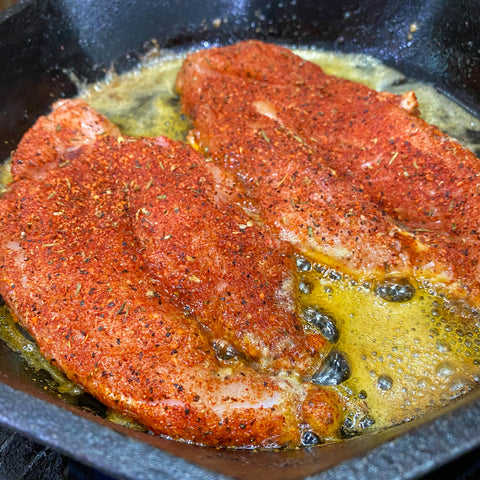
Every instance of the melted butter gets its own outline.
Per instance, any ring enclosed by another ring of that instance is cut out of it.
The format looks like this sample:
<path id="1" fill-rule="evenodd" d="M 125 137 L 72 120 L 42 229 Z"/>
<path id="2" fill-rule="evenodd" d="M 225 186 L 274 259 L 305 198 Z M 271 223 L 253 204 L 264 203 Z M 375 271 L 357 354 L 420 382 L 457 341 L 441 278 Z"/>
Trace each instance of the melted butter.
<path id="1" fill-rule="evenodd" d="M 472 389 L 480 380 L 480 336 L 477 316 L 463 307 L 452 303 L 421 285 L 415 284 L 416 292 L 412 299 L 402 303 L 388 302 L 377 296 L 372 286 L 359 284 L 331 269 L 321 267 L 297 273 L 296 288 L 307 283 L 310 287 L 299 289 L 297 301 L 299 312 L 308 307 L 316 307 L 327 313 L 335 320 L 340 335 L 333 348 L 346 353 L 352 374 L 349 379 L 335 388 L 345 400 L 352 430 L 361 429 L 358 424 L 365 419 L 364 404 L 368 409 L 368 419 L 375 421 L 374 428 L 381 428 L 409 420 L 433 408 L 438 408 Z M 180 103 L 174 89 L 175 78 L 184 56 L 173 56 L 164 52 L 155 52 L 136 69 L 123 75 L 110 75 L 102 82 L 83 87 L 80 96 L 119 126 L 123 134 L 134 136 L 153 136 L 164 135 L 183 141 L 192 125 L 180 112 Z M 465 110 L 429 86 L 409 80 L 402 74 L 365 55 L 345 55 L 309 49 L 296 50 L 301 56 L 320 65 L 326 72 L 365 84 L 377 90 L 387 90 L 398 94 L 413 89 L 417 94 L 423 118 L 456 138 L 468 148 L 476 152 L 480 151 L 480 122 Z M 3 307 L 0 316 L 0 336 L 35 369 L 47 371 L 52 379 L 50 387 L 53 391 L 76 392 L 76 387 L 42 357 L 36 345 L 17 330 L 8 312 Z M 110 420 L 138 428 L 122 415 L 107 413 Z M 8 181 L 8 169 L 4 169 L 0 181 L 4 186 Z"/>
<path id="2" fill-rule="evenodd" d="M 47 383 L 47 388 L 53 389 L 59 393 L 71 396 L 75 396 L 84 392 L 80 387 L 69 381 L 61 371 L 53 365 L 43 356 L 34 340 L 29 338 L 27 334 L 22 331 L 14 320 L 12 314 L 6 306 L 0 306 L 0 336 L 9 346 L 14 351 L 27 362 L 32 369 L 37 372 L 43 371 L 48 374 L 49 379 Z"/>
<path id="3" fill-rule="evenodd" d="M 388 67 L 376 59 L 368 55 L 360 54 L 343 54 L 327 51 L 300 49 L 296 49 L 295 53 L 305 59 L 320 66 L 325 73 L 343 78 L 363 84 L 378 91 L 381 91 L 392 85 L 405 81 L 405 76 L 400 72 L 394 69 Z"/>
<path id="4" fill-rule="evenodd" d="M 350 399 L 363 398 L 368 406 L 370 416 L 375 422 L 376 428 L 385 427 L 411 419 L 435 407 L 443 406 L 451 400 L 471 390 L 480 380 L 480 335 L 477 315 L 465 306 L 450 302 L 422 285 L 414 284 L 415 294 L 410 300 L 400 303 L 387 301 L 377 295 L 372 285 L 359 283 L 347 277 L 343 277 L 333 270 L 317 266 L 306 272 L 298 273 L 298 281 L 310 287 L 299 292 L 298 302 L 300 311 L 312 306 L 317 307 L 334 319 L 340 334 L 334 349 L 345 353 L 350 363 L 351 377 L 336 388 L 341 394 Z"/>
<path id="5" fill-rule="evenodd" d="M 110 75 L 103 81 L 87 87 L 80 96 L 84 98 L 90 105 L 105 115 L 120 128 L 123 134 L 133 136 L 141 136 L 152 137 L 164 135 L 176 140 L 185 140 L 187 133 L 192 127 L 191 123 L 180 111 L 180 103 L 174 87 L 176 76 L 184 57 L 180 56 L 172 57 L 164 53 L 159 59 L 145 62 L 142 66 L 121 76 L 117 75 Z"/>
<path id="6" fill-rule="evenodd" d="M 10 170 L 10 159 L 7 159 L 0 167 L 0 194 L 4 192 L 6 186 L 10 181 L 11 183 L 12 178 Z"/>

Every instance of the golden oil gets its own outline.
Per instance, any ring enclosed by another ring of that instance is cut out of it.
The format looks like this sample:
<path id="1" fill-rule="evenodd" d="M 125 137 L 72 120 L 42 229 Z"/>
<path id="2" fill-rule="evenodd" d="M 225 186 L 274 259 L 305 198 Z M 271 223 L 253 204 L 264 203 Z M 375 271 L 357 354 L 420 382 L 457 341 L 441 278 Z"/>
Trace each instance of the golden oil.
<path id="1" fill-rule="evenodd" d="M 370 416 L 378 428 L 387 427 L 411 419 L 433 408 L 445 405 L 451 400 L 471 390 L 480 380 L 480 339 L 478 314 L 466 305 L 449 301 L 429 287 L 408 281 L 413 293 L 407 301 L 393 301 L 382 298 L 379 294 L 379 284 L 374 282 L 361 283 L 324 266 L 312 264 L 311 268 L 297 273 L 298 308 L 300 316 L 306 309 L 316 308 L 335 322 L 339 338 L 331 347 L 345 355 L 350 365 L 351 377 L 337 387 L 338 392 L 348 398 L 365 400 Z"/>

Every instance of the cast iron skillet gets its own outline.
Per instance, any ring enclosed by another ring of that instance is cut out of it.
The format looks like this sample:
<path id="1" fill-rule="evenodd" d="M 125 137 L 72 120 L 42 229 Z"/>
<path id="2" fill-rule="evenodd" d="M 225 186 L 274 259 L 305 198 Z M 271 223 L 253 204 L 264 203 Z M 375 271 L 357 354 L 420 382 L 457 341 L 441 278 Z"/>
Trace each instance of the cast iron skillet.
<path id="1" fill-rule="evenodd" d="M 155 38 L 160 47 L 179 49 L 228 43 L 251 37 L 288 44 L 308 44 L 344 51 L 369 53 L 411 76 L 432 83 L 478 115 L 480 111 L 480 8 L 479 2 L 463 0 L 320 1 L 280 0 L 262 2 L 258 0 L 123 0 L 23 0 L 0 16 L 0 158 L 7 158 L 23 134 L 39 115 L 44 114 L 55 99 L 77 94 L 70 75 L 89 81 L 101 78 L 110 67 L 123 71 L 133 67 Z M 127 479 L 189 478 L 202 479 L 298 479 L 313 475 L 315 479 L 400 479 L 415 478 L 480 445 L 480 393 L 478 389 L 439 412 L 377 434 L 349 439 L 341 444 L 288 452 L 228 451 L 192 446 L 125 429 L 101 419 L 101 406 L 87 396 L 74 405 L 44 391 L 38 377 L 0 341 L 0 423 L 118 478 Z M 416 25 L 417 31 L 409 36 L 412 24 Z"/>

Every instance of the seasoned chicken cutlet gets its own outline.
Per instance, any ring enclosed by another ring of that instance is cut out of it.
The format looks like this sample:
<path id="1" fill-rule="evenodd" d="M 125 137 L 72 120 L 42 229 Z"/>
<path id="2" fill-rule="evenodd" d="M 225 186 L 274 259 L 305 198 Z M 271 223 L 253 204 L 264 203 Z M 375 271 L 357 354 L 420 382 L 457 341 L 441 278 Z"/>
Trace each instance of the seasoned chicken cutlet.
<path id="1" fill-rule="evenodd" d="M 479 240 L 476 224 L 479 209 L 478 192 L 478 161 L 471 152 L 418 117 L 416 98 L 412 91 L 400 97 L 387 93 L 379 93 L 359 84 L 327 75 L 317 66 L 300 58 L 285 48 L 256 41 L 246 41 L 233 46 L 196 52 L 186 59 L 176 81 L 184 111 L 193 121 L 195 129 L 191 134 L 191 142 L 225 169 L 235 173 L 252 196 L 260 202 L 265 222 L 277 227 L 283 238 L 289 238 L 307 254 L 320 251 L 325 257 L 324 262 L 339 265 L 358 278 L 378 277 L 388 273 L 428 280 L 451 293 L 470 298 L 476 305 L 480 292 L 477 252 Z"/>
<path id="2" fill-rule="evenodd" d="M 271 236 L 269 230 L 254 221 L 228 199 L 242 195 L 227 178 L 213 177 L 202 157 L 189 147 L 162 137 L 155 139 L 121 138 L 114 126 L 81 101 L 63 101 L 27 133 L 13 157 L 13 180 L 0 202 L 0 292 L 21 324 L 36 338 L 42 352 L 73 380 L 108 406 L 130 416 L 159 434 L 202 444 L 247 447 L 300 445 L 303 435 L 319 439 L 335 436 L 342 418 L 343 403 L 331 389 L 309 383 L 328 351 L 327 342 L 320 333 L 305 328 L 296 314 L 291 291 L 294 256 L 292 246 Z M 91 136 L 81 117 L 88 118 L 88 125 L 101 125 Z M 49 142 L 48 155 L 43 153 L 45 137 Z"/>

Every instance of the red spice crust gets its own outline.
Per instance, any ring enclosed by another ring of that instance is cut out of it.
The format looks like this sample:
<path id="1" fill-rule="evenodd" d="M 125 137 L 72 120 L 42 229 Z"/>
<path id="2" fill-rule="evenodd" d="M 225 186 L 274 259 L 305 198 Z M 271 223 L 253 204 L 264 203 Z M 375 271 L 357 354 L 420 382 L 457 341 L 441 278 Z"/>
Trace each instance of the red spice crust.
<path id="1" fill-rule="evenodd" d="M 305 331 L 295 313 L 280 307 L 274 296 L 292 274 L 292 247 L 271 236 L 268 230 L 251 222 L 239 207 L 229 204 L 218 191 L 202 157 L 189 147 L 164 138 L 140 140 L 100 136 L 93 140 L 86 135 L 84 145 L 55 141 L 55 158 L 34 155 L 36 144 L 41 152 L 47 135 L 43 125 L 59 122 L 58 132 L 69 132 L 77 138 L 81 131 L 68 130 L 68 110 L 75 121 L 87 109 L 89 118 L 96 113 L 77 100 L 61 105 L 46 119 L 41 119 L 26 136 L 14 157 L 16 179 L 1 199 L 0 220 L 0 293 L 26 328 L 34 335 L 43 353 L 72 379 L 107 405 L 134 418 L 157 433 L 202 444 L 245 447 L 298 445 L 303 431 L 311 430 L 324 439 L 335 436 L 342 418 L 342 403 L 331 390 L 277 376 L 279 369 L 307 378 L 316 370 L 327 348 L 322 336 Z M 223 361 L 216 356 L 214 344 L 220 338 L 241 353 L 237 358 Z"/>
<path id="2" fill-rule="evenodd" d="M 357 277 L 380 276 L 387 273 L 418 277 L 420 281 L 429 280 L 453 294 L 469 299 L 476 306 L 480 293 L 478 255 L 480 237 L 476 226 L 480 213 L 479 190 L 479 161 L 473 154 L 433 126 L 418 118 L 417 104 L 413 91 L 399 97 L 389 93 L 379 93 L 359 84 L 327 75 L 317 66 L 302 59 L 285 48 L 256 41 L 247 41 L 228 47 L 200 51 L 187 57 L 177 79 L 177 88 L 181 95 L 184 112 L 192 118 L 195 127 L 190 140 L 226 169 L 237 174 L 250 194 L 258 199 L 267 222 L 281 232 L 286 229 L 302 249 L 322 251 L 327 259 Z M 338 245 L 348 249 L 348 254 L 334 249 Z M 307 229 L 318 241 L 314 242 L 305 233 Z M 281 224 L 284 217 L 288 218 L 288 226 Z"/>

